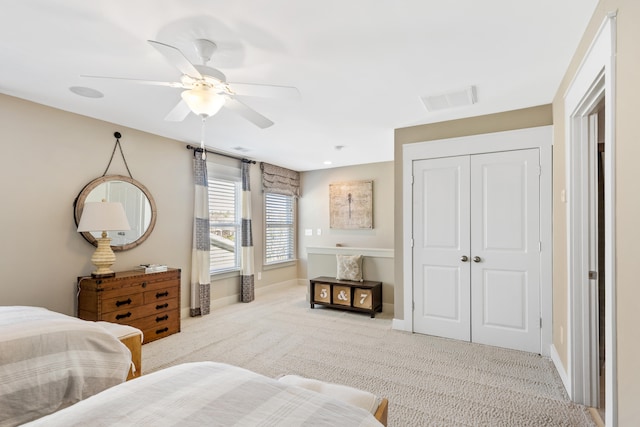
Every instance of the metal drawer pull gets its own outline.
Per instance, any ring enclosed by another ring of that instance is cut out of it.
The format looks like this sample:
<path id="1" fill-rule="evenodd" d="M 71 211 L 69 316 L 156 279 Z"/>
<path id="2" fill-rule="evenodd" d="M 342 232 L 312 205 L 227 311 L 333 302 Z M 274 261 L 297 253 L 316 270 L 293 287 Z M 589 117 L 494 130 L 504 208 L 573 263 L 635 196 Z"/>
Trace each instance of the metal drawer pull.
<path id="1" fill-rule="evenodd" d="M 466 255 L 462 255 L 460 259 L 462 262 L 466 262 L 468 261 L 468 257 Z"/>
<path id="2" fill-rule="evenodd" d="M 122 305 L 128 305 L 132 303 L 132 301 L 129 297 L 127 300 L 122 301 L 118 301 L 114 304 L 118 307 L 120 307 Z"/>
<path id="3" fill-rule="evenodd" d="M 165 297 L 169 295 L 169 291 L 167 291 L 160 293 L 156 293 L 156 298 L 158 298 Z"/>
<path id="4" fill-rule="evenodd" d="M 482 261 L 482 260 L 479 256 L 475 256 L 473 259 L 474 262 L 478 263 Z"/>
<path id="5" fill-rule="evenodd" d="M 170 305 L 167 303 L 159 305 L 156 306 L 156 308 L 157 310 L 165 308 L 166 308 Z"/>
<path id="6" fill-rule="evenodd" d="M 121 319 L 130 317 L 133 314 L 130 312 L 125 313 L 127 314 L 119 314 L 115 316 L 116 320 L 120 320 Z"/>
<path id="7" fill-rule="evenodd" d="M 167 315 L 163 315 L 165 316 L 158 317 L 156 318 L 156 322 L 159 322 L 168 320 L 169 316 Z"/>
<path id="8" fill-rule="evenodd" d="M 147 284 L 147 282 L 142 282 L 141 285 L 142 288 L 146 288 Z"/>
<path id="9" fill-rule="evenodd" d="M 168 331 L 170 329 L 167 327 L 164 328 L 156 330 L 156 334 L 160 334 Z"/>

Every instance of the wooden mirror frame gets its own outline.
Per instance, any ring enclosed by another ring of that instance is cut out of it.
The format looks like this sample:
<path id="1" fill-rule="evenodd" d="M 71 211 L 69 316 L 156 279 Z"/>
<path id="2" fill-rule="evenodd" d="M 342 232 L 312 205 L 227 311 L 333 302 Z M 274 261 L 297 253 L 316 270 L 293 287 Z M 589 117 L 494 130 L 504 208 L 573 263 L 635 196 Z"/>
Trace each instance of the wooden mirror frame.
<path id="1" fill-rule="evenodd" d="M 132 242 L 124 245 L 111 245 L 112 251 L 123 251 L 131 249 L 138 246 L 146 240 L 153 230 L 156 222 L 157 212 L 155 201 L 146 187 L 131 177 L 120 175 L 107 175 L 95 179 L 87 184 L 81 191 L 74 202 L 74 218 L 77 227 L 81 216 L 87 196 L 97 187 L 101 184 L 111 181 L 123 181 L 132 184 L 143 192 L 149 202 L 151 209 L 151 219 L 149 225 L 144 233 L 139 238 Z M 97 246 L 97 242 L 94 236 L 89 232 L 81 232 L 82 236 L 90 243 L 94 246 Z"/>

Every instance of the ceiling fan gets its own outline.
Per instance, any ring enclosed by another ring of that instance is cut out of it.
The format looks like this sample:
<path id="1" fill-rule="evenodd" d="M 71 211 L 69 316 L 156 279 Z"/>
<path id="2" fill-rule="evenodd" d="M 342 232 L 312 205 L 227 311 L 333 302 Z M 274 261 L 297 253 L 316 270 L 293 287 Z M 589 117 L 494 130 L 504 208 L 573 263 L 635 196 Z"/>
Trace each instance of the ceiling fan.
<path id="1" fill-rule="evenodd" d="M 114 77 L 94 76 L 82 76 L 86 77 L 125 80 L 143 84 L 165 86 L 184 89 L 181 95 L 182 99 L 178 103 L 168 114 L 164 119 L 170 121 L 182 121 L 191 112 L 205 119 L 214 115 L 223 107 L 233 111 L 260 128 L 266 128 L 272 126 L 274 122 L 238 100 L 235 96 L 273 97 L 282 98 L 299 98 L 299 91 L 296 87 L 242 83 L 230 83 L 226 81 L 226 76 L 220 70 L 206 66 L 217 47 L 215 43 L 206 39 L 196 39 L 195 48 L 202 62 L 201 66 L 192 64 L 180 50 L 172 46 L 152 40 L 147 41 L 156 49 L 173 65 L 181 72 L 182 76 L 178 82 L 165 82 Z"/>

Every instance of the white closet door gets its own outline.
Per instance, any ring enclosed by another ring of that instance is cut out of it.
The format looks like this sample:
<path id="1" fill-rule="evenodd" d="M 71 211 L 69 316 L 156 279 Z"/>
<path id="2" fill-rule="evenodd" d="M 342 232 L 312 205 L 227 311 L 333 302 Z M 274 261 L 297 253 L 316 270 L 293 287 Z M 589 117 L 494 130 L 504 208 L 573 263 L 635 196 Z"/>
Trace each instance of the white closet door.
<path id="1" fill-rule="evenodd" d="M 469 257 L 469 226 L 469 156 L 423 160 L 414 162 L 413 215 L 414 244 L 413 255 L 414 312 L 413 317 L 415 332 L 463 340 L 470 340 L 470 262 L 461 260 L 463 256 Z"/>
<path id="2" fill-rule="evenodd" d="M 471 156 L 471 254 L 472 258 L 471 277 L 471 333 L 473 342 L 538 353 L 540 352 L 540 261 L 539 156 L 537 148 Z"/>

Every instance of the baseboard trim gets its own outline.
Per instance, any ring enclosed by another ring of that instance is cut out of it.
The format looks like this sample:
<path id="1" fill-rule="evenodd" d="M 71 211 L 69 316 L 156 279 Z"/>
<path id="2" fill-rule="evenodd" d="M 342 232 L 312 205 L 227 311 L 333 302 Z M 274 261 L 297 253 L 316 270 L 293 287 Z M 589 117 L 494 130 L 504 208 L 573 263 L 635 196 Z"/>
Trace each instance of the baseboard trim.
<path id="1" fill-rule="evenodd" d="M 392 320 L 391 328 L 394 330 L 399 330 L 403 331 L 412 332 L 411 328 L 410 327 L 404 319 L 400 319 L 394 318 Z"/>
<path id="2" fill-rule="evenodd" d="M 553 363 L 561 379 L 566 391 L 567 391 L 568 395 L 571 395 L 571 385 L 569 377 L 563 365 L 557 350 L 553 344 L 550 347 L 550 356 Z"/>
<path id="3" fill-rule="evenodd" d="M 383 313 L 390 313 L 393 317 L 394 311 L 394 304 L 390 303 L 383 303 L 383 307 L 382 309 Z"/>

